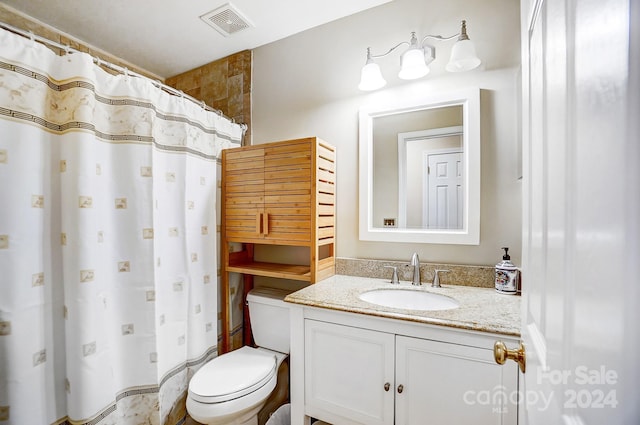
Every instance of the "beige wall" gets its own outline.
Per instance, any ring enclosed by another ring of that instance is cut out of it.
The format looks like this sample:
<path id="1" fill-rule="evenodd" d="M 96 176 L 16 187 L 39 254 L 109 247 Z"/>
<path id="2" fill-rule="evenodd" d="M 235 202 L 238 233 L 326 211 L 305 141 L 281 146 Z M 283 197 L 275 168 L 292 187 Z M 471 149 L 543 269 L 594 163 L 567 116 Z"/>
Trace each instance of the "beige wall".
<path id="1" fill-rule="evenodd" d="M 253 144 L 314 135 L 334 144 L 338 149 L 337 236 L 336 255 L 346 257 L 409 260 L 412 252 L 417 251 L 422 261 L 488 265 L 495 264 L 501 257 L 500 246 L 509 246 L 514 261 L 519 265 L 521 241 L 521 185 L 518 179 L 519 169 L 519 2 L 515 0 L 485 0 L 472 2 L 461 0 L 396 0 L 390 3 L 255 49 L 253 59 Z M 369 102 L 378 101 L 386 96 L 398 96 L 418 90 L 427 92 L 457 89 L 469 86 L 481 87 L 482 129 L 482 177 L 481 242 L 478 246 L 361 242 L 358 237 L 358 109 Z M 467 19 L 468 32 L 483 62 L 482 69 L 462 74 L 445 73 L 444 67 L 453 42 L 438 42 L 435 62 L 428 77 L 412 82 L 404 82 L 396 78 L 399 57 L 396 52 L 378 61 L 389 84 L 384 89 L 369 94 L 357 90 L 360 70 L 365 61 L 366 47 L 370 46 L 374 54 L 383 52 L 400 41 L 408 40 L 412 30 L 419 35 L 432 34 L 450 35 L 458 32 L 461 19 Z"/>

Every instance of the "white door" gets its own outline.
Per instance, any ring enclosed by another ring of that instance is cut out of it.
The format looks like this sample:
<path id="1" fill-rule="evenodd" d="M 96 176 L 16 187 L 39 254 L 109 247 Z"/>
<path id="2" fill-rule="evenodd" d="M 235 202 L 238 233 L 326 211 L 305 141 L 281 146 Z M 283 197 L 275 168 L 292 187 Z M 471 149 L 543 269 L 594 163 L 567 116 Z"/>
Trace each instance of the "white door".
<path id="1" fill-rule="evenodd" d="M 639 344 L 640 261 L 639 238 L 640 196 L 639 100 L 638 29 L 638 2 L 625 0 L 589 1 L 553 0 L 523 0 L 521 4 L 523 64 L 523 339 L 526 346 L 527 368 L 520 391 L 523 395 L 520 424 L 538 425 L 557 424 L 640 424 L 637 387 L 640 376 L 637 360 Z M 636 26 L 630 39 L 630 24 Z"/>
<path id="2" fill-rule="evenodd" d="M 427 166 L 423 169 L 427 170 L 427 194 L 423 198 L 427 202 L 422 211 L 427 212 L 427 217 L 422 221 L 431 229 L 461 229 L 463 221 L 463 173 L 462 164 L 463 158 L 461 152 L 427 154 Z"/>

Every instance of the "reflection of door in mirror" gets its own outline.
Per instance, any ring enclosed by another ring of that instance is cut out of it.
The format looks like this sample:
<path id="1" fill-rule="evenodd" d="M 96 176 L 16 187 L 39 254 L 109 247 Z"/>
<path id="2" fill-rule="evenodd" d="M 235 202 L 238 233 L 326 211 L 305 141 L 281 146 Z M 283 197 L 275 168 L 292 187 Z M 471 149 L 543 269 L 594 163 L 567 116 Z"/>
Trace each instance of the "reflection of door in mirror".
<path id="1" fill-rule="evenodd" d="M 373 215 L 373 227 L 384 227 L 384 223 L 393 220 L 399 228 L 444 229 L 459 229 L 463 227 L 464 191 L 462 173 L 454 183 L 449 179 L 447 186 L 443 186 L 444 177 L 430 189 L 428 181 L 435 181 L 437 174 L 429 175 L 426 160 L 428 156 L 457 152 L 460 160 L 463 156 L 463 105 L 453 105 L 382 116 L 373 118 L 373 168 L 372 172 L 374 192 L 372 197 Z M 437 166 L 433 171 L 458 173 L 462 168 L 463 162 L 453 162 L 450 172 L 444 164 Z"/>
<path id="2" fill-rule="evenodd" d="M 425 184 L 426 192 L 423 197 L 424 201 L 422 225 L 431 229 L 461 229 L 463 216 L 463 183 L 462 152 L 458 151 L 425 154 Z"/>

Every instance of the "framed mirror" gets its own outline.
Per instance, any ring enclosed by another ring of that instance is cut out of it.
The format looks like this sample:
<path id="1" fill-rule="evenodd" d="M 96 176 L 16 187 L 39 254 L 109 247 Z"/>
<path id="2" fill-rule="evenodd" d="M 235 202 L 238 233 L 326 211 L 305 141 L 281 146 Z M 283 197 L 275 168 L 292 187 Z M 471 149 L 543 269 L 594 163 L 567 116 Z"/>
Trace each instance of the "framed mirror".
<path id="1" fill-rule="evenodd" d="M 474 88 L 451 92 L 404 96 L 376 105 L 368 105 L 361 108 L 359 115 L 359 239 L 367 241 L 479 245 L 480 226 L 480 89 Z"/>

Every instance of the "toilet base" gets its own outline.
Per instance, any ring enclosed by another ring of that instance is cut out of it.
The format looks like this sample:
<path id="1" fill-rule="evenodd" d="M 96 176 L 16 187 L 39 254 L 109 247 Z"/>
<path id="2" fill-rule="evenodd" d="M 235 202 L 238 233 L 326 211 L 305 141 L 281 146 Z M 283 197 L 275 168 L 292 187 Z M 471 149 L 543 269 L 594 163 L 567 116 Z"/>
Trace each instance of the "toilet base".
<path id="1" fill-rule="evenodd" d="M 191 417 L 203 425 L 258 425 L 258 412 L 263 408 L 263 403 L 246 410 L 240 414 L 236 413 L 230 415 L 218 416 L 214 418 Z"/>

